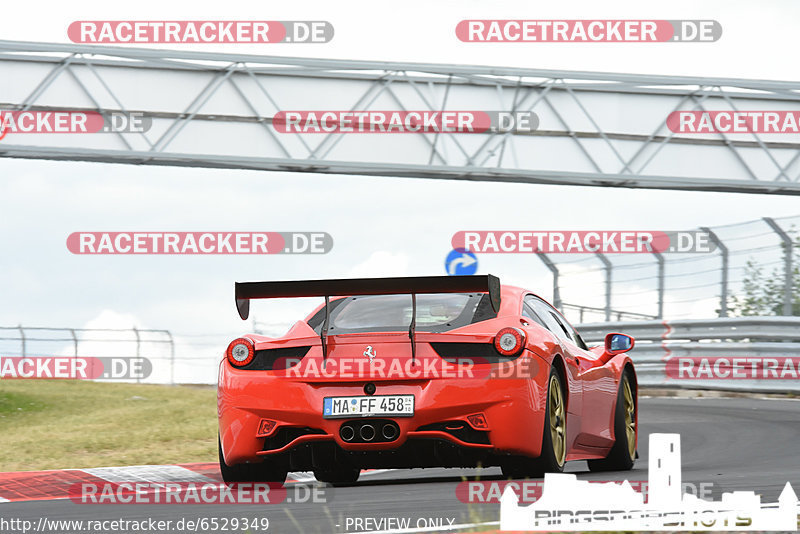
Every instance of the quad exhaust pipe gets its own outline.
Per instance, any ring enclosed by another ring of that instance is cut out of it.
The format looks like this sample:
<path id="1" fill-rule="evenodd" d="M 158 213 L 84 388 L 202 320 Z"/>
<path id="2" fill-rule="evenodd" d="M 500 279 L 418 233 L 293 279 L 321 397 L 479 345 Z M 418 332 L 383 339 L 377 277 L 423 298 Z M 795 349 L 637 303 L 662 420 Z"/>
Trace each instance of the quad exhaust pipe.
<path id="1" fill-rule="evenodd" d="M 375 427 L 371 424 L 365 424 L 360 427 L 359 434 L 362 440 L 366 442 L 371 442 L 376 436 L 376 431 Z"/>
<path id="2" fill-rule="evenodd" d="M 383 438 L 387 441 L 393 441 L 397 436 L 399 432 L 399 428 L 395 424 L 391 423 L 387 423 L 383 425 L 382 434 Z"/>
<path id="3" fill-rule="evenodd" d="M 346 442 L 352 442 L 356 435 L 355 430 L 353 426 L 348 424 L 343 424 L 340 430 L 340 435 L 342 439 Z"/>
<path id="4" fill-rule="evenodd" d="M 344 442 L 351 443 L 391 442 L 397 439 L 400 434 L 399 426 L 393 421 L 387 420 L 365 421 L 360 421 L 356 420 L 343 423 L 340 428 L 339 433 L 341 438 Z"/>

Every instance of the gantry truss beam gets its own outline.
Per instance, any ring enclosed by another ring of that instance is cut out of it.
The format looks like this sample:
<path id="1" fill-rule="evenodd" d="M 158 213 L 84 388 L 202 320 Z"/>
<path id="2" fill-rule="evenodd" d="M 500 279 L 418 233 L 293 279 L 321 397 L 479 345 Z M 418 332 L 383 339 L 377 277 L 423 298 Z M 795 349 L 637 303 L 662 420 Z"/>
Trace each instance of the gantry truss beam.
<path id="1" fill-rule="evenodd" d="M 314 59 L 85 45 L 0 41 L 0 111 L 95 111 L 105 114 L 138 112 L 153 121 L 149 130 L 143 133 L 69 134 L 9 134 L 0 141 L 0 157 L 361 175 L 755 193 L 800 195 L 800 135 L 787 133 L 674 133 L 665 121 L 672 111 L 800 111 L 800 82 L 581 72 L 499 67 Z M 541 122 L 535 131 L 421 134 L 281 133 L 271 122 L 277 112 L 294 110 L 406 111 L 445 110 L 536 112 Z"/>

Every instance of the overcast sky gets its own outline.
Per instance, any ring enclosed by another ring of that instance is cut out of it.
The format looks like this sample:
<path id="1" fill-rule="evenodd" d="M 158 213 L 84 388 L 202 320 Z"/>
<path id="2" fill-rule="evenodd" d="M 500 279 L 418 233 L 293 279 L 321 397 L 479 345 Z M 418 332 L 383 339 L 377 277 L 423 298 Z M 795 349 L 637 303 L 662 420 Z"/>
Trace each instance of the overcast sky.
<path id="1" fill-rule="evenodd" d="M 532 229 L 681 229 L 800 214 L 800 201 L 795 197 L 483 183 L 156 167 L 0 159 L 0 296 L 0 326 L 132 326 L 169 329 L 181 336 L 219 334 L 221 340 L 248 329 L 238 318 L 233 303 L 233 281 L 361 276 L 445 274 L 443 263 L 453 232 L 472 228 Z M 800 65 L 794 60 L 800 4 L 791 1 L 551 2 L 404 1 L 389 9 L 390 3 L 369 1 L 217 2 L 169 2 L 145 0 L 131 4 L 102 1 L 54 2 L 45 9 L 41 2 L 15 2 L 12 16 L 0 16 L 0 37 L 7 40 L 67 42 L 66 27 L 74 20 L 164 20 L 175 19 L 328 20 L 335 26 L 335 38 L 329 44 L 208 45 L 180 47 L 271 55 L 495 65 L 576 70 L 800 80 Z M 717 19 L 723 26 L 722 40 L 712 44 L 467 44 L 454 39 L 454 24 L 465 18 L 566 19 L 576 18 Z M 157 230 L 326 231 L 335 238 L 332 252 L 323 256 L 75 256 L 64 245 L 68 233 L 89 230 Z M 551 296 L 549 273 L 535 257 L 512 255 L 481 256 L 480 270 Z M 255 319 L 283 323 L 303 315 L 308 302 L 254 305 Z M 695 309 L 687 302 L 681 313 L 713 314 L 713 297 Z M 580 291 L 600 281 L 599 276 L 580 280 Z M 581 304 L 600 304 L 594 296 Z M 570 301 L 580 298 L 573 290 Z"/>

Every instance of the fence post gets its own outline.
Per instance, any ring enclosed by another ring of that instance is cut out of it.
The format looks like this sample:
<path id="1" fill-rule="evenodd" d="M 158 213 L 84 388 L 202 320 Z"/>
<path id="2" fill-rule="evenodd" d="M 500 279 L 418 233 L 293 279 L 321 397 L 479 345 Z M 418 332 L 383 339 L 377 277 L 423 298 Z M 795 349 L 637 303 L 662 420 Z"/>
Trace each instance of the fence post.
<path id="1" fill-rule="evenodd" d="M 76 332 L 74 328 L 70 328 L 69 330 L 71 334 L 73 341 L 73 359 L 77 359 L 78 355 L 78 340 L 76 334 Z"/>
<path id="2" fill-rule="evenodd" d="M 69 330 L 71 334 L 73 341 L 73 366 L 72 370 L 74 371 L 76 368 L 74 363 L 78 357 L 78 340 L 76 334 L 75 329 L 71 328 Z M 76 378 L 74 375 L 72 378 Z"/>
<path id="3" fill-rule="evenodd" d="M 792 316 L 792 281 L 793 245 L 791 237 L 771 218 L 765 216 L 763 219 L 782 240 L 784 247 L 784 285 L 783 308 L 783 315 L 788 316 Z"/>
<path id="4" fill-rule="evenodd" d="M 170 347 L 170 384 L 173 385 L 175 384 L 174 379 L 175 355 L 175 347 L 174 340 L 169 330 L 166 330 L 166 333 L 169 339 Z"/>
<path id="5" fill-rule="evenodd" d="M 728 317 L 728 312 L 727 306 L 728 290 L 729 262 L 729 250 L 727 247 L 711 229 L 707 227 L 700 227 L 701 230 L 707 233 L 712 242 L 720 249 L 722 262 L 721 285 L 720 308 L 719 317 Z"/>
<path id="6" fill-rule="evenodd" d="M 605 321 L 611 321 L 611 299 L 612 277 L 612 264 L 601 252 L 595 252 L 595 253 L 604 265 L 606 274 L 605 287 Z"/>
<path id="7" fill-rule="evenodd" d="M 26 339 L 24 331 L 24 329 L 21 324 L 17 326 L 19 327 L 17 327 L 20 332 L 21 348 L 21 355 L 23 359 L 27 357 L 26 346 Z"/>
<path id="8" fill-rule="evenodd" d="M 539 253 L 538 256 L 551 272 L 553 276 L 553 306 L 560 310 L 562 305 L 559 287 L 559 271 L 556 265 L 551 261 L 547 255 L 543 253 Z"/>
<path id="9" fill-rule="evenodd" d="M 658 263 L 658 298 L 657 319 L 663 319 L 664 298 L 665 284 L 665 260 L 663 256 L 660 252 L 653 250 L 652 253 L 655 256 Z"/>
<path id="10" fill-rule="evenodd" d="M 140 335 L 138 329 L 134 326 L 133 325 L 132 329 L 135 334 L 136 338 L 136 355 L 137 361 L 140 357 L 140 348 L 141 344 L 140 339 Z M 137 376 L 136 380 L 139 384 L 141 380 L 139 376 Z"/>

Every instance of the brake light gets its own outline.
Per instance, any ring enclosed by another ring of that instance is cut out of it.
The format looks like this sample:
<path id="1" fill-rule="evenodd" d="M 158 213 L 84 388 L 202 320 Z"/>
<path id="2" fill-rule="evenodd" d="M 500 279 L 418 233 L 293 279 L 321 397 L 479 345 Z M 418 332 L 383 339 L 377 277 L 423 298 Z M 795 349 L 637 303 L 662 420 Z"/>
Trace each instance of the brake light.
<path id="1" fill-rule="evenodd" d="M 239 338 L 232 341 L 229 345 L 226 352 L 227 358 L 230 364 L 236 367 L 242 367 L 251 363 L 255 355 L 255 350 L 253 342 L 246 338 Z"/>
<path id="2" fill-rule="evenodd" d="M 479 413 L 475 414 L 469 415 L 468 414 L 467 419 L 469 423 L 474 429 L 479 430 L 488 430 L 488 424 L 485 417 L 483 413 Z"/>
<path id="3" fill-rule="evenodd" d="M 498 353 L 504 356 L 514 356 L 520 353 L 525 344 L 525 332 L 517 328 L 508 327 L 500 330 L 496 335 L 494 341 L 494 346 Z"/>

